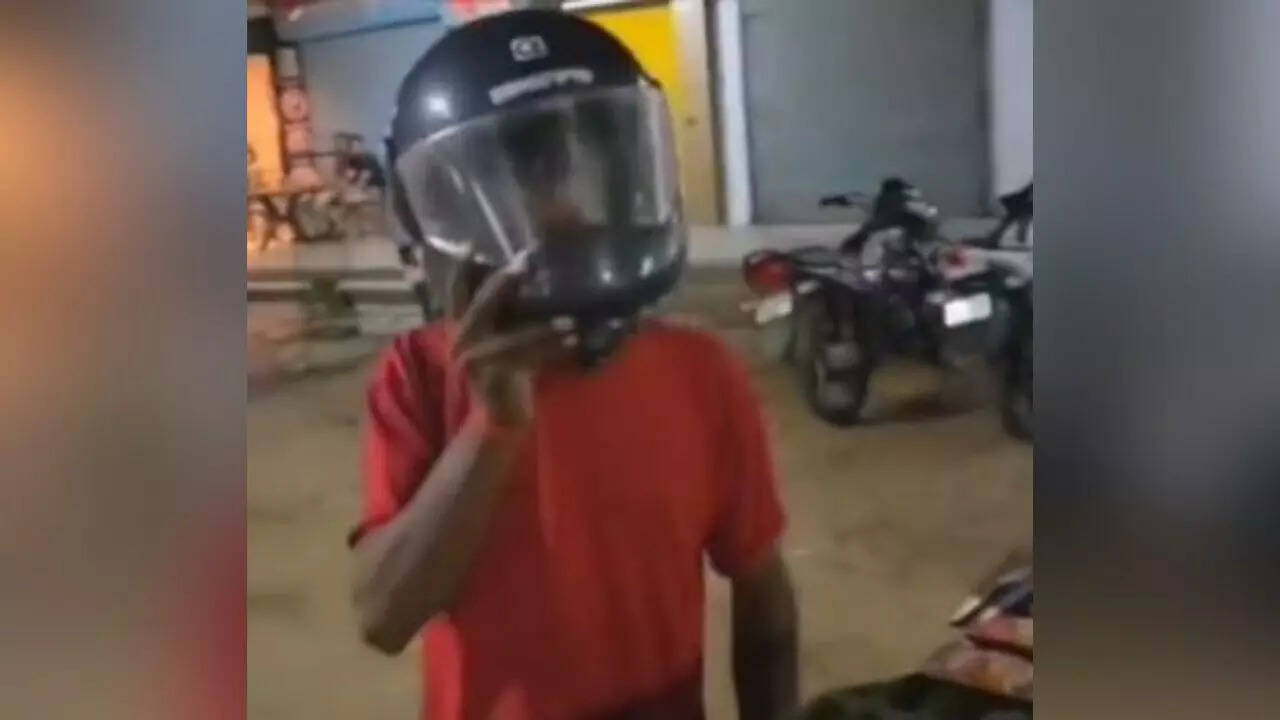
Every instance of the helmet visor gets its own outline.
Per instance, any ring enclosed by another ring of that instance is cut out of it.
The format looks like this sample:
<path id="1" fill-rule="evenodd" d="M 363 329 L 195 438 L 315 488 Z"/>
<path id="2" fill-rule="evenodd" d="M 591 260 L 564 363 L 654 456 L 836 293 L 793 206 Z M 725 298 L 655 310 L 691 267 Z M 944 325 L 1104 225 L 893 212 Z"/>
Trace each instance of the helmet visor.
<path id="1" fill-rule="evenodd" d="M 659 89 L 638 85 L 554 96 L 505 112 L 488 114 L 424 139 L 404 152 L 395 164 L 409 204 L 426 240 L 445 254 L 501 266 L 519 254 L 587 241 L 621 243 L 639 237 L 674 245 L 668 248 L 651 248 L 644 254 L 675 258 L 684 234 L 671 229 L 680 223 L 679 193 L 668 110 Z"/>

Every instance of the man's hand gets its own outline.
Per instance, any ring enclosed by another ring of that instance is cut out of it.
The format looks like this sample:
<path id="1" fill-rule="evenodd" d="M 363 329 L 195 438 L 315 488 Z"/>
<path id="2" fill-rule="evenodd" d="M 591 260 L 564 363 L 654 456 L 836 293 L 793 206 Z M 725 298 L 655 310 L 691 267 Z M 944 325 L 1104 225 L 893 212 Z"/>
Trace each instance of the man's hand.
<path id="1" fill-rule="evenodd" d="M 539 369 L 565 356 L 566 350 L 578 342 L 570 318 L 560 318 L 549 324 L 531 324 L 499 332 L 494 326 L 499 313 L 514 291 L 523 263 L 518 260 L 510 266 L 490 276 L 478 289 L 459 320 L 457 341 L 454 350 L 454 357 L 466 370 L 475 399 L 482 404 L 495 424 L 507 427 L 524 427 L 534 419 L 533 376 Z"/>

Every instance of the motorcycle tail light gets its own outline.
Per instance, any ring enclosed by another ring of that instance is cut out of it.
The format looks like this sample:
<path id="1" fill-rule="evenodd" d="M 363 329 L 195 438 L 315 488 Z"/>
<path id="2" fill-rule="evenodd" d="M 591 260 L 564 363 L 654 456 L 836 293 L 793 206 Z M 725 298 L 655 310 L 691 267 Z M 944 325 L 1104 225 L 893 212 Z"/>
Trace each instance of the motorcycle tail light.
<path id="1" fill-rule="evenodd" d="M 952 248 L 943 252 L 942 259 L 944 265 L 949 268 L 954 269 L 960 269 L 965 267 L 968 262 L 965 252 L 959 248 Z"/>
<path id="2" fill-rule="evenodd" d="M 750 254 L 744 259 L 743 270 L 745 282 L 754 293 L 763 296 L 772 295 L 790 289 L 793 277 L 790 263 L 778 254 L 768 251 Z"/>

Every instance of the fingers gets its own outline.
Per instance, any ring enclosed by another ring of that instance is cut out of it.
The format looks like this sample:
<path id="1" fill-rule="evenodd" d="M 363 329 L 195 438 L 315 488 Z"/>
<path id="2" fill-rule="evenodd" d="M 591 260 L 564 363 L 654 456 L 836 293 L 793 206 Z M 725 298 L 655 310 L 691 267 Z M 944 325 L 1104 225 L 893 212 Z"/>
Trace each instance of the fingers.
<path id="1" fill-rule="evenodd" d="M 499 271 L 486 278 L 470 297 L 466 299 L 461 311 L 461 316 L 458 321 L 459 343 L 465 343 L 493 330 L 498 311 L 504 299 L 508 298 L 514 289 L 517 278 L 512 272 Z"/>
<path id="2" fill-rule="evenodd" d="M 1004 616 L 996 616 L 980 623 L 966 632 L 969 637 L 979 641 L 1008 645 L 1029 650 L 1033 647 L 1033 623 L 1031 618 Z"/>
<path id="3" fill-rule="evenodd" d="M 576 344 L 576 336 L 561 331 L 550 325 L 538 325 L 480 339 L 465 345 L 459 345 L 456 356 L 460 364 L 469 369 L 479 366 L 532 369 L 561 355 Z"/>
<path id="4" fill-rule="evenodd" d="M 448 270 L 444 283 L 446 311 L 448 317 L 456 323 L 460 321 L 466 310 L 469 296 L 466 267 L 465 263 L 454 262 Z"/>
<path id="5" fill-rule="evenodd" d="M 532 326 L 506 333 L 483 338 L 466 343 L 460 342 L 455 353 L 459 362 L 468 366 L 477 362 L 491 362 L 500 356 L 509 355 L 524 348 L 530 347 L 549 340 L 554 336 L 554 331 L 548 326 Z"/>
<path id="6" fill-rule="evenodd" d="M 459 323 L 459 342 L 464 343 L 491 330 L 499 310 L 504 301 L 515 288 L 518 279 L 525 269 L 529 252 L 523 251 L 515 256 L 508 265 L 486 278 L 470 299 Z"/>
<path id="7" fill-rule="evenodd" d="M 948 657 L 945 662 L 945 673 L 952 681 L 998 694 L 1020 697 L 1029 690 L 1033 680 L 1033 664 L 1024 658 L 996 651 L 990 651 L 966 647 Z"/>

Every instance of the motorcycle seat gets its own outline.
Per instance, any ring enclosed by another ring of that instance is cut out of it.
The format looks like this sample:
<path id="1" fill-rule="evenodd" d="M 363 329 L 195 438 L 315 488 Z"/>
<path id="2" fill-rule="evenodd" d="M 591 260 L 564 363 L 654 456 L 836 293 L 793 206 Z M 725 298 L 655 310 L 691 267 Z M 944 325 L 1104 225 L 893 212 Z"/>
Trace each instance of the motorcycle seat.
<path id="1" fill-rule="evenodd" d="M 959 244 L 972 247 L 987 249 L 995 249 L 999 247 L 999 235 L 992 235 L 990 236 L 978 236 L 962 238 L 959 242 Z"/>

